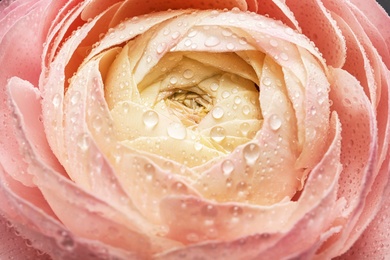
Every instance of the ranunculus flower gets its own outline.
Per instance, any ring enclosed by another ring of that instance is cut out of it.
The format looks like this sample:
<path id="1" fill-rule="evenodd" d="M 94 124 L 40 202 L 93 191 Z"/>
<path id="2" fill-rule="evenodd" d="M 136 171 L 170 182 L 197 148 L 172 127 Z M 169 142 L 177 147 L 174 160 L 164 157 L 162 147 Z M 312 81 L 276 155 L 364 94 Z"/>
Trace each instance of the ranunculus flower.
<path id="1" fill-rule="evenodd" d="M 204 0 L 133 0 L 121 1 L 31 0 L 27 1 L 1 1 L 0 6 L 0 84 L 1 88 L 0 207 L 2 217 L 1 256 L 17 256 L 23 258 L 86 259 L 278 259 L 381 258 L 389 254 L 389 147 L 390 18 L 374 0 L 299 0 L 274 1 L 234 0 L 226 1 Z"/>

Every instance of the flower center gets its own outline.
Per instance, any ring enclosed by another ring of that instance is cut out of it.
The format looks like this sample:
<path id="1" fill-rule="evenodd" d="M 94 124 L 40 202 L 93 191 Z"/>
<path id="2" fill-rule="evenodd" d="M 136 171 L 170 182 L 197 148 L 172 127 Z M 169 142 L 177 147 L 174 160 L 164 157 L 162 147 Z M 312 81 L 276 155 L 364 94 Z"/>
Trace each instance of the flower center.
<path id="1" fill-rule="evenodd" d="M 211 110 L 213 106 L 213 98 L 209 94 L 205 93 L 197 87 L 193 87 L 190 89 L 175 89 L 168 91 L 163 95 L 167 95 L 165 102 L 172 113 L 181 119 L 182 123 L 186 126 L 191 126 L 199 123 Z"/>

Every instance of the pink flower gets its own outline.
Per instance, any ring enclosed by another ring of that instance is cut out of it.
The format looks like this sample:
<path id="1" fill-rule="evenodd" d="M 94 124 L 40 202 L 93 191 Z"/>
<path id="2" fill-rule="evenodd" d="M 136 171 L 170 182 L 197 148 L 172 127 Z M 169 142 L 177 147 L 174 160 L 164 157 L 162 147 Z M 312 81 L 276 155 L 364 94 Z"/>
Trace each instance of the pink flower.
<path id="1" fill-rule="evenodd" d="M 374 0 L 272 1 L 237 0 L 223 1 L 206 0 L 86 1 L 17 0 L 0 2 L 0 51 L 1 121 L 0 170 L 1 256 L 26 258 L 83 259 L 274 259 L 385 258 L 390 252 L 388 228 L 389 201 L 389 140 L 390 18 Z"/>

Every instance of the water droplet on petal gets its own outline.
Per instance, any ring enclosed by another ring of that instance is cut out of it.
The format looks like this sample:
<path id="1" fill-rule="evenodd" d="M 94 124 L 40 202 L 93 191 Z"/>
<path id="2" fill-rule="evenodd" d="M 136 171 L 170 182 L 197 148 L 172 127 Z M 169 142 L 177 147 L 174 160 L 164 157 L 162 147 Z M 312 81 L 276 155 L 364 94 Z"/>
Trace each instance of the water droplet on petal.
<path id="1" fill-rule="evenodd" d="M 245 122 L 241 124 L 240 127 L 241 132 L 243 136 L 247 136 L 249 132 L 250 128 L 250 124 L 246 122 Z"/>
<path id="2" fill-rule="evenodd" d="M 248 164 L 249 165 L 253 165 L 259 157 L 260 153 L 260 149 L 258 145 L 254 143 L 249 143 L 251 144 L 246 145 L 243 150 L 243 154 L 245 159 Z"/>
<path id="3" fill-rule="evenodd" d="M 242 110 L 243 114 L 245 115 L 249 115 L 249 114 L 251 111 L 250 107 L 247 105 L 245 105 Z"/>
<path id="4" fill-rule="evenodd" d="M 53 106 L 56 108 L 58 108 L 60 106 L 61 100 L 61 95 L 57 93 L 57 94 L 54 95 L 52 101 Z"/>
<path id="5" fill-rule="evenodd" d="M 192 70 L 188 69 L 184 71 L 183 76 L 183 77 L 187 79 L 191 79 L 194 75 L 194 72 Z"/>
<path id="6" fill-rule="evenodd" d="M 274 47 L 277 47 L 278 46 L 278 42 L 274 39 L 271 39 L 270 41 L 270 45 Z"/>
<path id="7" fill-rule="evenodd" d="M 240 104 L 242 100 L 240 96 L 236 96 L 234 99 L 234 103 L 237 105 L 239 105 Z"/>
<path id="8" fill-rule="evenodd" d="M 167 128 L 167 132 L 169 136 L 173 138 L 178 140 L 182 140 L 185 139 L 187 132 L 186 128 L 180 123 L 176 122 L 172 122 Z"/>
<path id="9" fill-rule="evenodd" d="M 72 105 L 76 105 L 80 99 L 81 95 L 79 91 L 77 91 L 73 93 L 70 99 L 70 101 Z"/>
<path id="10" fill-rule="evenodd" d="M 216 126 L 211 129 L 210 134 L 211 139 L 217 142 L 219 142 L 223 141 L 226 137 L 226 130 L 222 127 L 220 126 Z"/>
<path id="11" fill-rule="evenodd" d="M 204 44 L 207 47 L 213 47 L 217 46 L 220 42 L 220 41 L 217 37 L 213 36 L 211 36 L 207 38 Z"/>
<path id="12" fill-rule="evenodd" d="M 176 182 L 172 184 L 171 188 L 174 192 L 181 193 L 185 193 L 187 191 L 187 187 L 181 182 Z"/>
<path id="13" fill-rule="evenodd" d="M 222 108 L 218 106 L 217 106 L 213 108 L 212 114 L 213 118 L 218 119 L 222 118 L 224 114 L 224 112 L 223 108 Z"/>
<path id="14" fill-rule="evenodd" d="M 155 127 L 158 123 L 159 122 L 159 118 L 158 114 L 154 111 L 153 110 L 149 110 L 149 111 L 144 112 L 142 119 L 146 127 L 151 128 Z"/>
<path id="15" fill-rule="evenodd" d="M 68 232 L 62 230 L 58 232 L 59 236 L 57 242 L 59 246 L 63 249 L 67 251 L 72 251 L 75 247 L 75 243 L 73 239 Z"/>
<path id="16" fill-rule="evenodd" d="M 219 87 L 219 84 L 214 82 L 214 84 L 213 82 L 210 86 L 210 89 L 213 91 L 217 91 Z"/>
<path id="17" fill-rule="evenodd" d="M 148 163 L 144 165 L 144 169 L 146 174 L 146 180 L 151 181 L 153 179 L 155 172 L 155 168 L 152 164 Z"/>
<path id="18" fill-rule="evenodd" d="M 188 35 L 188 37 L 192 38 L 193 37 L 197 35 L 198 31 L 194 30 L 191 30 Z"/>
<path id="19" fill-rule="evenodd" d="M 192 42 L 191 40 L 187 39 L 184 43 L 185 46 L 187 47 L 191 46 Z"/>
<path id="20" fill-rule="evenodd" d="M 171 35 L 172 39 L 176 39 L 180 36 L 180 32 L 177 31 L 175 32 Z"/>
<path id="21" fill-rule="evenodd" d="M 279 56 L 282 60 L 287 61 L 289 59 L 287 54 L 283 52 L 282 53 L 281 52 Z"/>
<path id="22" fill-rule="evenodd" d="M 201 142 L 197 141 L 194 143 L 194 147 L 196 151 L 198 151 L 202 150 L 203 146 Z"/>
<path id="23" fill-rule="evenodd" d="M 157 52 L 158 54 L 162 54 L 165 50 L 167 46 L 166 43 L 162 42 L 164 43 L 160 43 L 157 47 Z"/>
<path id="24" fill-rule="evenodd" d="M 226 177 L 230 176 L 230 174 L 234 171 L 234 167 L 235 167 L 233 162 L 230 160 L 228 159 L 226 160 L 222 163 L 221 168 L 223 173 Z"/>
<path id="25" fill-rule="evenodd" d="M 270 86 L 271 82 L 271 79 L 267 77 L 265 77 L 262 82 L 264 82 L 262 83 L 266 86 Z"/>
<path id="26" fill-rule="evenodd" d="M 128 102 L 123 102 L 122 105 L 123 113 L 127 114 L 129 111 L 130 106 Z"/>
<path id="27" fill-rule="evenodd" d="M 203 216 L 209 218 L 213 218 L 217 216 L 218 215 L 218 211 L 217 208 L 212 205 L 206 205 L 201 208 L 201 212 Z"/>
<path id="28" fill-rule="evenodd" d="M 230 50 L 234 50 L 235 49 L 235 45 L 232 43 L 228 43 L 226 46 L 227 49 Z"/>
<path id="29" fill-rule="evenodd" d="M 98 132 L 100 132 L 102 128 L 103 124 L 103 120 L 102 117 L 101 117 L 98 115 L 93 119 L 92 124 L 93 128 Z"/>
<path id="30" fill-rule="evenodd" d="M 281 127 L 282 123 L 282 121 L 278 115 L 274 114 L 275 115 L 271 115 L 270 120 L 270 125 L 271 129 L 275 131 L 279 129 Z"/>
<path id="31" fill-rule="evenodd" d="M 171 77 L 169 81 L 170 83 L 174 85 L 175 84 L 179 81 L 178 80 L 176 77 Z"/>
<path id="32" fill-rule="evenodd" d="M 228 98 L 230 96 L 230 92 L 226 91 L 223 91 L 222 96 L 224 99 Z"/>
<path id="33" fill-rule="evenodd" d="M 83 151 L 85 152 L 86 151 L 89 149 L 89 139 L 87 134 L 80 134 L 76 141 L 77 142 L 77 146 Z"/>
<path id="34" fill-rule="evenodd" d="M 241 207 L 237 206 L 232 206 L 229 211 L 232 215 L 236 217 L 240 215 L 242 215 L 243 211 L 243 209 Z"/>

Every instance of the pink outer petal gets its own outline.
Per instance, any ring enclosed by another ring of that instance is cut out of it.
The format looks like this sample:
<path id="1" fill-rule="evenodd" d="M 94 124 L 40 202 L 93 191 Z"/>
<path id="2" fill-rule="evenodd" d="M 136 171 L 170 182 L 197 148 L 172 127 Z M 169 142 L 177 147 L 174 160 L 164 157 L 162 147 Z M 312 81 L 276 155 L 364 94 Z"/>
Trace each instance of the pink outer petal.
<path id="1" fill-rule="evenodd" d="M 51 259 L 48 255 L 44 254 L 40 254 L 36 249 L 32 247 L 29 241 L 20 236 L 17 231 L 13 228 L 11 223 L 1 216 L 0 217 L 0 259 L 28 259 L 45 260 L 49 260 Z"/>
<path id="2" fill-rule="evenodd" d="M 390 32 L 389 28 L 390 18 L 384 9 L 374 0 L 351 0 L 351 2 L 357 6 L 365 15 L 370 22 L 375 26 L 385 41 L 387 46 L 387 53 L 390 49 Z M 385 61 L 388 67 L 390 67 L 389 61 L 387 58 Z"/>
<path id="3" fill-rule="evenodd" d="M 10 179 L 13 185 L 5 180 L 7 173 L 4 172 L 2 167 L 0 167 L 0 179 L 3 179 L 0 183 L 0 202 L 1 214 L 5 214 L 6 218 L 12 219 L 12 225 L 19 234 L 29 240 L 27 243 L 40 250 L 47 253 L 55 259 L 81 259 L 95 259 L 104 254 L 108 254 L 114 256 L 131 259 L 132 255 L 92 240 L 88 240 L 76 237 L 65 228 L 57 219 L 53 218 L 48 215 L 38 207 L 32 204 L 27 200 L 19 196 L 18 192 L 23 190 L 22 185 Z"/>
<path id="4" fill-rule="evenodd" d="M 25 110 L 21 101 L 28 102 L 32 108 L 38 108 L 39 101 L 36 97 L 36 90 L 26 82 L 13 78 L 10 82 L 10 89 L 11 97 L 17 97 L 12 102 L 15 111 L 15 120 L 8 122 L 12 125 L 15 124 L 16 134 L 18 137 L 19 144 L 23 152 L 23 160 L 29 162 L 29 167 L 25 170 L 34 176 L 34 183 L 44 195 L 45 199 L 39 194 L 33 197 L 35 189 L 28 191 L 28 188 L 15 181 L 6 174 L 0 177 L 4 186 L 4 198 L 12 198 L 12 192 L 18 193 L 16 200 L 28 200 L 30 205 L 34 209 L 38 208 L 43 217 L 58 218 L 76 235 L 86 238 L 99 240 L 106 244 L 134 251 L 138 254 L 146 254 L 149 249 L 149 242 L 147 237 L 143 235 L 145 231 L 137 232 L 145 226 L 136 221 L 135 214 L 131 213 L 127 216 L 114 209 L 112 205 L 104 202 L 84 191 L 54 170 L 36 155 L 37 146 L 31 140 L 31 130 L 33 125 L 27 125 L 35 122 L 26 119 L 31 111 Z M 19 217 L 17 210 L 5 204 L 2 208 L 14 221 L 18 220 L 23 221 L 23 216 Z M 41 223 L 37 228 L 44 228 Z M 79 218 L 73 218 L 76 214 Z M 124 197 L 120 200 L 125 202 Z M 50 208 L 46 207 L 49 202 Z M 40 230 L 41 234 L 46 232 Z M 84 224 L 80 225 L 81 220 Z M 110 198 L 111 203 L 114 200 Z"/>
<path id="5" fill-rule="evenodd" d="M 318 47 L 329 65 L 336 67 L 341 67 L 344 63 L 346 55 L 346 46 L 342 35 L 335 22 L 320 0 L 303 0 L 299 1 L 291 0 L 287 0 L 286 3 L 293 12 L 301 27 L 304 34 L 310 38 Z"/>
<path id="6" fill-rule="evenodd" d="M 36 1 L 25 1 L 22 3 L 17 3 L 20 1 L 15 1 L 3 11 L 0 10 L 0 22 L 2 26 L 0 28 L 0 41 L 9 30 L 10 26 L 11 27 L 20 19 L 30 11 L 31 11 L 31 7 L 35 4 Z M 0 2 L 0 5 L 5 5 L 5 3 Z"/>
<path id="7" fill-rule="evenodd" d="M 386 259 L 390 254 L 390 239 L 389 241 L 390 233 L 390 202 L 389 198 L 390 194 L 390 186 L 388 185 L 386 192 L 382 196 L 382 204 L 381 209 L 378 213 L 375 218 L 353 246 L 349 251 L 338 259 L 342 260 L 355 259 Z M 389 167 L 386 167 L 385 171 L 389 172 Z M 388 179 L 384 180 L 384 183 L 388 182 Z"/>
<path id="8" fill-rule="evenodd" d="M 330 69 L 332 89 L 331 87 L 330 97 L 333 102 L 333 109 L 339 113 L 341 122 L 343 124 L 341 160 L 344 166 L 343 172 L 339 181 L 340 189 L 337 196 L 346 198 L 347 204 L 342 216 L 346 220 L 343 224 L 343 229 L 339 233 L 328 240 L 320 256 L 325 258 L 345 252 L 358 237 L 378 210 L 378 200 L 383 191 L 385 183 L 381 181 L 378 183 L 374 182 L 375 178 L 383 181 L 382 177 L 378 178 L 377 151 L 377 131 L 374 113 L 371 105 L 360 84 L 354 77 L 344 70 L 338 69 Z M 375 190 L 375 196 L 367 197 L 371 189 Z M 385 172 L 385 177 L 389 173 Z M 328 246 L 333 243 L 332 247 Z"/>
<path id="9" fill-rule="evenodd" d="M 359 9 L 351 4 L 349 4 L 352 11 L 363 28 L 368 37 L 371 41 L 386 65 L 390 69 L 390 39 L 386 43 L 385 35 L 376 25 L 374 22 L 367 17 L 367 14 L 371 14 L 371 12 L 364 9 Z M 371 1 L 365 1 L 366 3 Z"/>
<path id="10" fill-rule="evenodd" d="M 65 174 L 63 169 L 52 152 L 47 142 L 46 136 L 43 134 L 44 130 L 41 118 L 41 99 L 39 91 L 27 81 L 24 81 L 18 78 L 11 78 L 8 83 L 8 90 L 12 106 L 13 112 L 19 114 L 23 114 L 23 119 L 20 123 L 25 131 L 27 138 L 31 143 L 35 153 L 39 155 L 40 160 L 41 160 L 50 167 L 57 171 L 61 172 Z"/>
<path id="11" fill-rule="evenodd" d="M 0 163 L 15 176 L 18 173 L 22 173 L 26 167 L 20 159 L 20 154 L 16 144 L 17 144 L 15 133 L 10 123 L 13 113 L 8 106 L 6 85 L 8 78 L 14 76 L 19 76 L 32 82 L 37 83 L 40 70 L 40 59 L 41 51 L 44 39 L 44 33 L 42 30 L 42 24 L 38 22 L 41 19 L 42 13 L 49 1 L 41 1 L 36 3 L 31 11 L 15 22 L 1 40 L 0 59 L 0 64 L 7 64 L 0 71 L 0 90 L 2 94 L 0 101 L 0 131 L 2 133 L 0 139 Z M 32 186 L 31 179 L 27 176 L 19 178 L 27 185 Z M 31 28 L 31 30 L 25 30 L 25 28 Z"/>

